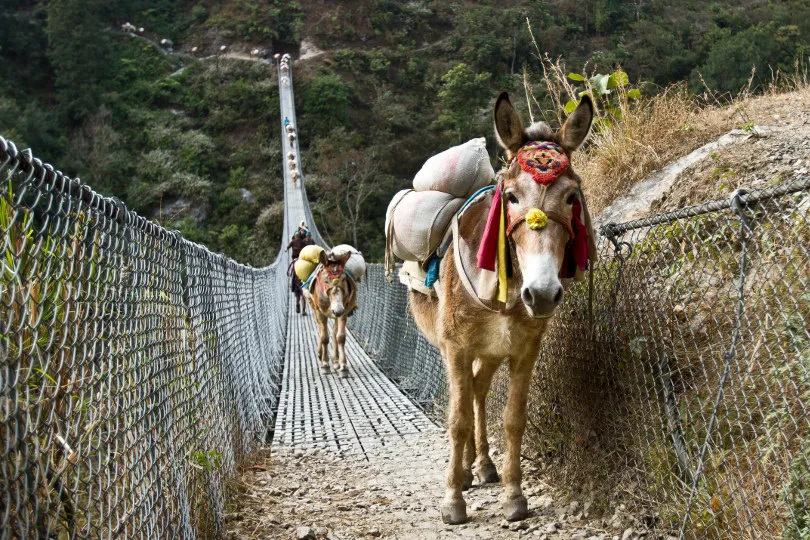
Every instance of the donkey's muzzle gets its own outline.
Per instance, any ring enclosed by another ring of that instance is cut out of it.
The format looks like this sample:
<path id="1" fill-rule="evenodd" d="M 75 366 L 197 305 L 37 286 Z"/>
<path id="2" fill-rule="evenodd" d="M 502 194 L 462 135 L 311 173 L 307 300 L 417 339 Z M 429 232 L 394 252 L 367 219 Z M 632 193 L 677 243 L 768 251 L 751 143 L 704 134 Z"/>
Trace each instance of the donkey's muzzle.
<path id="1" fill-rule="evenodd" d="M 343 315 L 344 311 L 345 311 L 343 307 L 342 306 L 340 307 L 332 308 L 332 313 L 337 317 L 339 317 Z"/>
<path id="2" fill-rule="evenodd" d="M 552 315 L 556 306 L 562 302 L 564 295 L 562 285 L 558 283 L 547 287 L 538 288 L 532 287 L 523 287 L 521 294 L 521 298 L 533 317 L 539 318 L 548 317 Z"/>

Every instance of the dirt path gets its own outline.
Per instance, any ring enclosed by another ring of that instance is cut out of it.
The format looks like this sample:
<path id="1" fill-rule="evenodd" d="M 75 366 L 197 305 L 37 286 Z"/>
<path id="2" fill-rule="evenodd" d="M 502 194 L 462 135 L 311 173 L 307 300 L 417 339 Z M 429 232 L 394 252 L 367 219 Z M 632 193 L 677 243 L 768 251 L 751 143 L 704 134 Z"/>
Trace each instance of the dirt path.
<path id="1" fill-rule="evenodd" d="M 566 501 L 549 487 L 532 463 L 524 462 L 524 487 L 531 513 L 525 521 L 510 524 L 503 520 L 499 501 L 501 485 L 475 485 L 465 494 L 470 522 L 460 526 L 443 526 L 438 511 L 438 504 L 442 494 L 447 453 L 445 434 L 435 433 L 400 440 L 390 450 L 381 449 L 366 460 L 358 457 L 343 457 L 322 451 L 294 451 L 278 447 L 242 476 L 244 492 L 235 511 L 228 514 L 226 538 L 234 540 L 282 538 L 303 539 L 347 539 L 384 538 L 401 539 L 502 538 L 580 539 L 601 540 L 616 538 L 639 538 L 640 529 L 628 530 L 628 518 L 619 512 L 608 519 L 589 516 L 589 505 L 576 501 Z M 501 455 L 495 449 L 493 457 L 499 467 Z"/>

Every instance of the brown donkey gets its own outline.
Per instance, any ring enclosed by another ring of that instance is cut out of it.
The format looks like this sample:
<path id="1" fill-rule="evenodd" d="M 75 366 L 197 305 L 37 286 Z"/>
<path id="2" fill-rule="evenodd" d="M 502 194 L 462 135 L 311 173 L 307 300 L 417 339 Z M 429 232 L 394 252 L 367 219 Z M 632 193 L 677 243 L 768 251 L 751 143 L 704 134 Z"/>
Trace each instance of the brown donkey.
<path id="1" fill-rule="evenodd" d="M 544 124 L 534 124 L 526 130 L 505 92 L 497 100 L 494 113 L 496 134 L 510 162 L 500 175 L 500 183 L 480 202 L 466 207 L 455 236 L 462 238 L 464 246 L 478 246 L 484 237 L 493 198 L 501 197 L 505 224 L 501 238 L 510 275 L 506 282 L 506 303 L 486 305 L 472 294 L 469 285 L 483 275 L 474 263 L 463 266 L 461 252 L 458 237 L 442 259 L 437 297 L 433 298 L 412 290 L 408 298 L 417 326 L 441 352 L 449 380 L 448 426 L 450 455 L 446 476 L 446 491 L 440 507 L 443 522 L 453 525 L 467 521 L 463 491 L 473 483 L 472 464 L 481 483 L 498 482 L 499 476 L 489 454 L 485 413 L 485 400 L 495 371 L 505 359 L 509 361 L 509 386 L 504 418 L 506 449 L 502 473 L 504 488 L 502 503 L 506 520 L 521 520 L 528 515 L 528 504 L 521 487 L 520 453 L 526 422 L 527 391 L 547 323 L 564 296 L 560 277 L 564 264 L 570 270 L 571 245 L 580 247 L 576 263 L 581 271 L 585 266 L 581 253 L 587 237 L 581 216 L 585 215 L 578 176 L 570 169 L 570 155 L 584 142 L 590 129 L 594 111 L 591 100 L 586 96 L 557 133 Z M 592 240 L 584 248 L 587 255 L 596 258 Z"/>
<path id="2" fill-rule="evenodd" d="M 345 267 L 351 253 L 336 256 L 326 251 L 320 253 L 321 266 L 310 287 L 303 291 L 312 309 L 319 332 L 318 353 L 321 374 L 326 374 L 330 372 L 328 349 L 329 341 L 328 319 L 336 320 L 333 326 L 334 354 L 334 366 L 340 377 L 346 377 L 348 373 L 345 351 L 346 327 L 347 318 L 356 308 L 356 297 L 357 287 L 354 279 L 350 276 Z"/>

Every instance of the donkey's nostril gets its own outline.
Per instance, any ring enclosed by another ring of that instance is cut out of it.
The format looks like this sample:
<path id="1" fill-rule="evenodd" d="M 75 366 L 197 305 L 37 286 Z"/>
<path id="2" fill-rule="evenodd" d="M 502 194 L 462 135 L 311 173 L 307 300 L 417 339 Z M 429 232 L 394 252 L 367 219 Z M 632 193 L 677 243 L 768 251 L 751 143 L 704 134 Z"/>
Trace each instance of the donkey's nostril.
<path id="1" fill-rule="evenodd" d="M 553 299 L 553 304 L 557 305 L 562 301 L 563 297 L 563 290 L 561 286 L 558 289 L 558 290 Z"/>
<path id="2" fill-rule="evenodd" d="M 532 306 L 534 302 L 533 296 L 531 290 L 527 288 L 522 289 L 521 297 L 523 302 L 527 305 Z"/>

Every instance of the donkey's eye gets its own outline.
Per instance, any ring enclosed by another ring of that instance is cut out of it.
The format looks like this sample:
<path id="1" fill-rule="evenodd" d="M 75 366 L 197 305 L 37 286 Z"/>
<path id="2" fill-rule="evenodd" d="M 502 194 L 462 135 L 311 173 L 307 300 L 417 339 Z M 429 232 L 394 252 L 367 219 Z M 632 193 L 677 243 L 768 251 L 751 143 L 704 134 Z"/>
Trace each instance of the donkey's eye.
<path id="1" fill-rule="evenodd" d="M 572 205 L 576 199 L 577 196 L 574 192 L 567 197 L 566 202 L 567 205 Z"/>
<path id="2" fill-rule="evenodd" d="M 516 196 L 512 192 L 508 192 L 504 195 L 508 203 L 516 205 L 520 203 L 519 202 Z"/>

